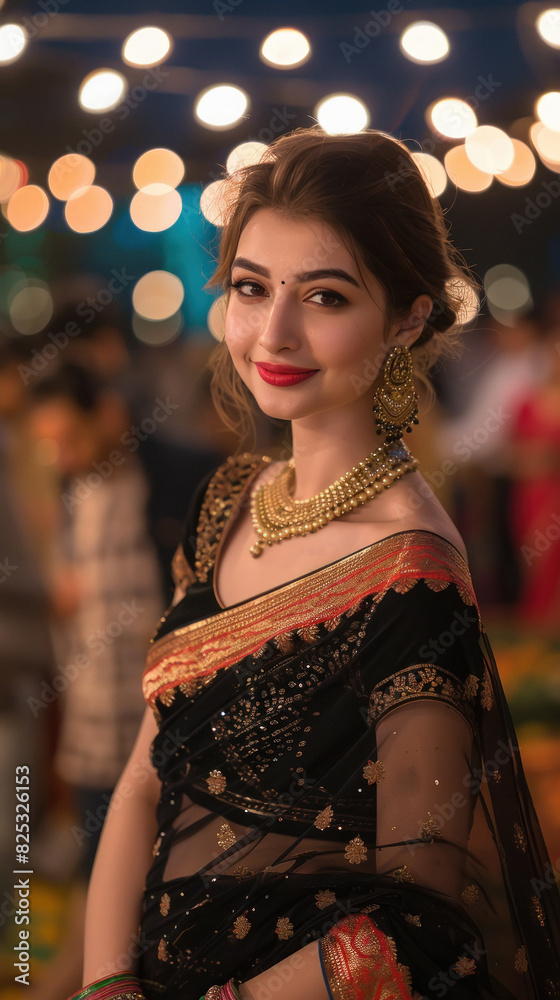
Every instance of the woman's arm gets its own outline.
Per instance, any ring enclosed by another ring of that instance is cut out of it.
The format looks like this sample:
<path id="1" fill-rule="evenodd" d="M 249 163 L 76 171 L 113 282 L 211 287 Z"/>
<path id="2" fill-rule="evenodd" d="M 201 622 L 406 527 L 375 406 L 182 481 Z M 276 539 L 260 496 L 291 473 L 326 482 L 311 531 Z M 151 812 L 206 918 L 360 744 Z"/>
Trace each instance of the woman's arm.
<path id="1" fill-rule="evenodd" d="M 89 886 L 86 915 L 84 985 L 111 974 L 135 969 L 139 955 L 137 931 L 141 910 L 141 900 L 145 877 L 152 860 L 152 848 L 157 832 L 156 809 L 159 793 L 159 780 L 149 758 L 150 745 L 158 730 L 151 709 L 147 709 L 133 750 L 113 794 L 103 829 Z"/>

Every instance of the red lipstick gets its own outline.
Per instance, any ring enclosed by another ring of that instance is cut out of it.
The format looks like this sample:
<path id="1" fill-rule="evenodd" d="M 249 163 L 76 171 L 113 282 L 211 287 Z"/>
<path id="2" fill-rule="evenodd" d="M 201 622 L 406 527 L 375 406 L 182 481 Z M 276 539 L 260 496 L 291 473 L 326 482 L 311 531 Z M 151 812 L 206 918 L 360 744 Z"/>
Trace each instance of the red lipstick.
<path id="1" fill-rule="evenodd" d="M 269 384 L 279 386 L 287 386 L 299 383 L 309 378 L 314 374 L 316 370 L 305 369 L 290 365 L 284 364 L 279 365 L 268 363 L 255 363 L 257 369 L 262 379 Z"/>

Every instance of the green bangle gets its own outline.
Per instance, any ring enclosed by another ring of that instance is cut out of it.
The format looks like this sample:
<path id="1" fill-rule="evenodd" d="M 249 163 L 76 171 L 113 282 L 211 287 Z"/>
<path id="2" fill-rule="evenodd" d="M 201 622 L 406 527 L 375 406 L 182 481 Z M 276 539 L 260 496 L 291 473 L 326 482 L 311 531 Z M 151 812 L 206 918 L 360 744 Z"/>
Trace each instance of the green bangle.
<path id="1" fill-rule="evenodd" d="M 143 995 L 140 990 L 140 981 L 129 973 L 120 973 L 102 978 L 92 983 L 73 994 L 68 1000 L 87 1000 L 91 998 L 99 997 L 99 1000 L 108 1000 L 110 996 L 117 1000 L 119 996 L 133 996 L 136 992 L 139 998 Z M 109 988 L 121 985 L 121 983 L 123 988 L 122 992 L 115 992 Z"/>

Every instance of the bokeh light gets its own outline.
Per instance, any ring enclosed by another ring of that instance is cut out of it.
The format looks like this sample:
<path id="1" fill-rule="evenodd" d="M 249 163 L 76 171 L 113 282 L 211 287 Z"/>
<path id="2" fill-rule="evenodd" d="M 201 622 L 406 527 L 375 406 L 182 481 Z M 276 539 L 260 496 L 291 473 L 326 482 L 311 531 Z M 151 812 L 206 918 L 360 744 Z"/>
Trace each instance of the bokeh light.
<path id="1" fill-rule="evenodd" d="M 200 199 L 200 209 L 203 215 L 209 222 L 218 227 L 223 226 L 227 217 L 229 212 L 231 193 L 231 184 L 225 180 L 219 180 L 211 183 L 202 191 Z"/>
<path id="2" fill-rule="evenodd" d="M 533 304 L 529 283 L 524 273 L 518 268 L 509 264 L 498 264 L 487 271 L 484 277 L 484 286 L 486 294 L 486 304 L 492 316 L 506 325 L 512 325 L 519 314 L 527 311 Z"/>
<path id="3" fill-rule="evenodd" d="M 45 190 L 37 185 L 26 185 L 15 191 L 8 202 L 6 210 L 6 217 L 14 229 L 24 232 L 37 228 L 45 219 L 49 210 L 49 199 Z"/>
<path id="4" fill-rule="evenodd" d="M 26 180 L 23 167 L 21 163 L 6 155 L 0 155 L 0 203 L 6 202 L 10 199 L 17 189 L 24 185 Z"/>
<path id="5" fill-rule="evenodd" d="M 163 346 L 176 340 L 184 326 L 184 314 L 180 310 L 171 316 L 165 319 L 157 321 L 151 321 L 133 311 L 132 328 L 135 336 L 140 342 L 150 346 Z"/>
<path id="6" fill-rule="evenodd" d="M 179 218 L 182 212 L 182 201 L 179 192 L 168 184 L 158 183 L 152 183 L 147 185 L 135 194 L 130 204 L 130 215 L 133 222 L 139 229 L 150 232 L 161 232 L 171 227 Z"/>
<path id="7" fill-rule="evenodd" d="M 113 201 L 108 191 L 98 185 L 91 185 L 80 189 L 73 193 L 68 200 L 65 207 L 65 216 L 68 226 L 77 233 L 85 233 L 97 231 L 104 226 L 111 216 L 113 209 Z"/>
<path id="8" fill-rule="evenodd" d="M 151 184 L 161 183 L 175 189 L 184 177 L 185 169 L 184 162 L 178 154 L 171 150 L 164 148 L 155 148 L 147 151 L 138 158 L 133 169 L 133 181 L 137 188 L 141 189 Z"/>
<path id="9" fill-rule="evenodd" d="M 127 37 L 123 45 L 122 52 L 123 61 L 130 65 L 147 67 L 161 64 L 171 51 L 171 38 L 163 29 L 153 26 L 147 26 L 136 30 Z"/>
<path id="10" fill-rule="evenodd" d="M 368 110 L 361 100 L 350 94 L 333 94 L 326 97 L 316 106 L 314 114 L 322 128 L 329 134 L 351 134 L 360 132 L 368 126 L 370 119 Z"/>
<path id="11" fill-rule="evenodd" d="M 209 331 L 216 340 L 220 341 L 224 339 L 225 331 L 225 320 L 227 308 L 227 299 L 224 294 L 214 301 L 207 314 L 207 323 Z"/>
<path id="12" fill-rule="evenodd" d="M 111 69 L 100 69 L 92 72 L 85 77 L 80 87 L 79 96 L 79 103 L 84 110 L 92 112 L 112 110 L 119 103 L 125 91 L 127 84 L 123 75 Z"/>
<path id="13" fill-rule="evenodd" d="M 67 201 L 75 192 L 92 184 L 95 178 L 96 168 L 92 161 L 87 157 L 77 153 L 70 153 L 60 157 L 52 164 L 48 176 L 48 185 L 53 196 L 62 201 Z"/>
<path id="14" fill-rule="evenodd" d="M 53 299 L 48 285 L 38 279 L 29 279 L 24 288 L 19 288 L 11 298 L 9 306 L 10 321 L 17 332 L 24 335 L 32 335 L 44 329 L 49 322 L 53 314 Z"/>
<path id="15" fill-rule="evenodd" d="M 460 325 L 464 326 L 476 319 L 480 309 L 480 303 L 479 298 L 474 288 L 465 281 L 458 277 L 453 277 L 447 283 L 447 287 L 454 297 L 460 300 L 460 305 L 457 314 L 457 320 Z"/>
<path id="16" fill-rule="evenodd" d="M 180 309 L 184 299 L 184 288 L 180 279 L 170 272 L 163 270 L 156 270 L 147 273 L 139 279 L 134 288 L 132 295 L 133 306 L 137 314 L 147 320 L 157 322 L 169 319 Z"/>
<path id="17" fill-rule="evenodd" d="M 438 26 L 432 22 L 426 21 L 418 21 L 408 26 L 401 36 L 400 41 L 401 50 L 407 58 L 414 62 L 419 63 L 431 64 L 439 62 L 449 54 L 449 41 L 444 31 Z"/>
<path id="18" fill-rule="evenodd" d="M 442 163 L 435 157 L 430 154 L 422 152 L 412 152 L 411 156 L 418 166 L 425 180 L 432 197 L 436 198 L 443 193 L 447 185 L 448 176 Z"/>
<path id="19" fill-rule="evenodd" d="M 475 167 L 482 171 L 495 175 L 511 167 L 514 159 L 514 147 L 511 139 L 504 131 L 494 126 L 483 125 L 478 127 L 465 138 L 465 152 Z"/>
<path id="20" fill-rule="evenodd" d="M 198 96 L 195 103 L 195 114 L 199 121 L 207 127 L 218 130 L 228 128 L 238 122 L 248 108 L 249 101 L 246 93 L 239 88 L 231 85 L 224 84 L 210 87 L 203 91 Z"/>
<path id="21" fill-rule="evenodd" d="M 465 146 L 461 144 L 452 148 L 445 154 L 444 163 L 446 171 L 451 181 L 461 190 L 472 193 L 480 192 L 490 187 L 493 179 L 493 175 L 480 170 L 471 162 L 466 153 Z"/>
<path id="22" fill-rule="evenodd" d="M 293 68 L 301 65 L 309 59 L 311 52 L 309 41 L 301 31 L 288 27 L 275 30 L 266 37 L 262 44 L 260 52 L 261 59 L 268 64 L 280 68 Z"/>
<path id="23" fill-rule="evenodd" d="M 7 64 L 12 62 L 19 58 L 23 51 L 27 43 L 27 39 L 25 33 L 20 25 L 10 23 L 0 27 L 0 64 Z"/>
<path id="24" fill-rule="evenodd" d="M 269 148 L 266 144 L 256 141 L 249 141 L 238 145 L 232 150 L 227 159 L 226 164 L 227 173 L 232 174 L 243 167 L 258 163 L 268 155 Z"/>
<path id="25" fill-rule="evenodd" d="M 556 170 L 560 165 L 560 132 L 548 128 L 540 121 L 533 124 L 530 129 L 530 138 L 542 162 L 552 170 Z"/>
<path id="26" fill-rule="evenodd" d="M 429 107 L 426 116 L 429 124 L 438 134 L 447 138 L 456 139 L 464 138 L 476 129 L 478 123 L 475 112 L 467 102 L 459 98 L 449 97 L 439 100 Z"/>
<path id="27" fill-rule="evenodd" d="M 523 141 L 516 139 L 512 139 L 514 150 L 514 159 L 510 167 L 506 170 L 496 175 L 497 180 L 507 186 L 514 187 L 523 186 L 531 181 L 536 171 L 536 160 L 530 148 Z"/>
<path id="28" fill-rule="evenodd" d="M 546 127 L 556 131 L 560 131 L 560 92 L 548 92 L 541 96 L 536 105 L 536 113 Z"/>
<path id="29" fill-rule="evenodd" d="M 537 20 L 536 24 L 538 32 L 543 40 L 552 47 L 560 48 L 560 8 L 549 8 L 540 14 Z"/>

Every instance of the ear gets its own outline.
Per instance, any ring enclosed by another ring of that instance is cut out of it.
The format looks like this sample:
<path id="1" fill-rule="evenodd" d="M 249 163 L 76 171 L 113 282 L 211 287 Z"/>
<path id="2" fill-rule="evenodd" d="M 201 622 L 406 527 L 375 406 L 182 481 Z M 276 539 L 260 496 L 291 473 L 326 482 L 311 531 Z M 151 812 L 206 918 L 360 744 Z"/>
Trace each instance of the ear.
<path id="1" fill-rule="evenodd" d="M 404 316 L 394 322 L 392 330 L 392 341 L 396 344 L 410 346 L 416 341 L 423 331 L 425 324 L 431 313 L 433 306 L 433 302 L 429 295 L 425 294 L 421 294 L 416 298 L 411 306 Z"/>

